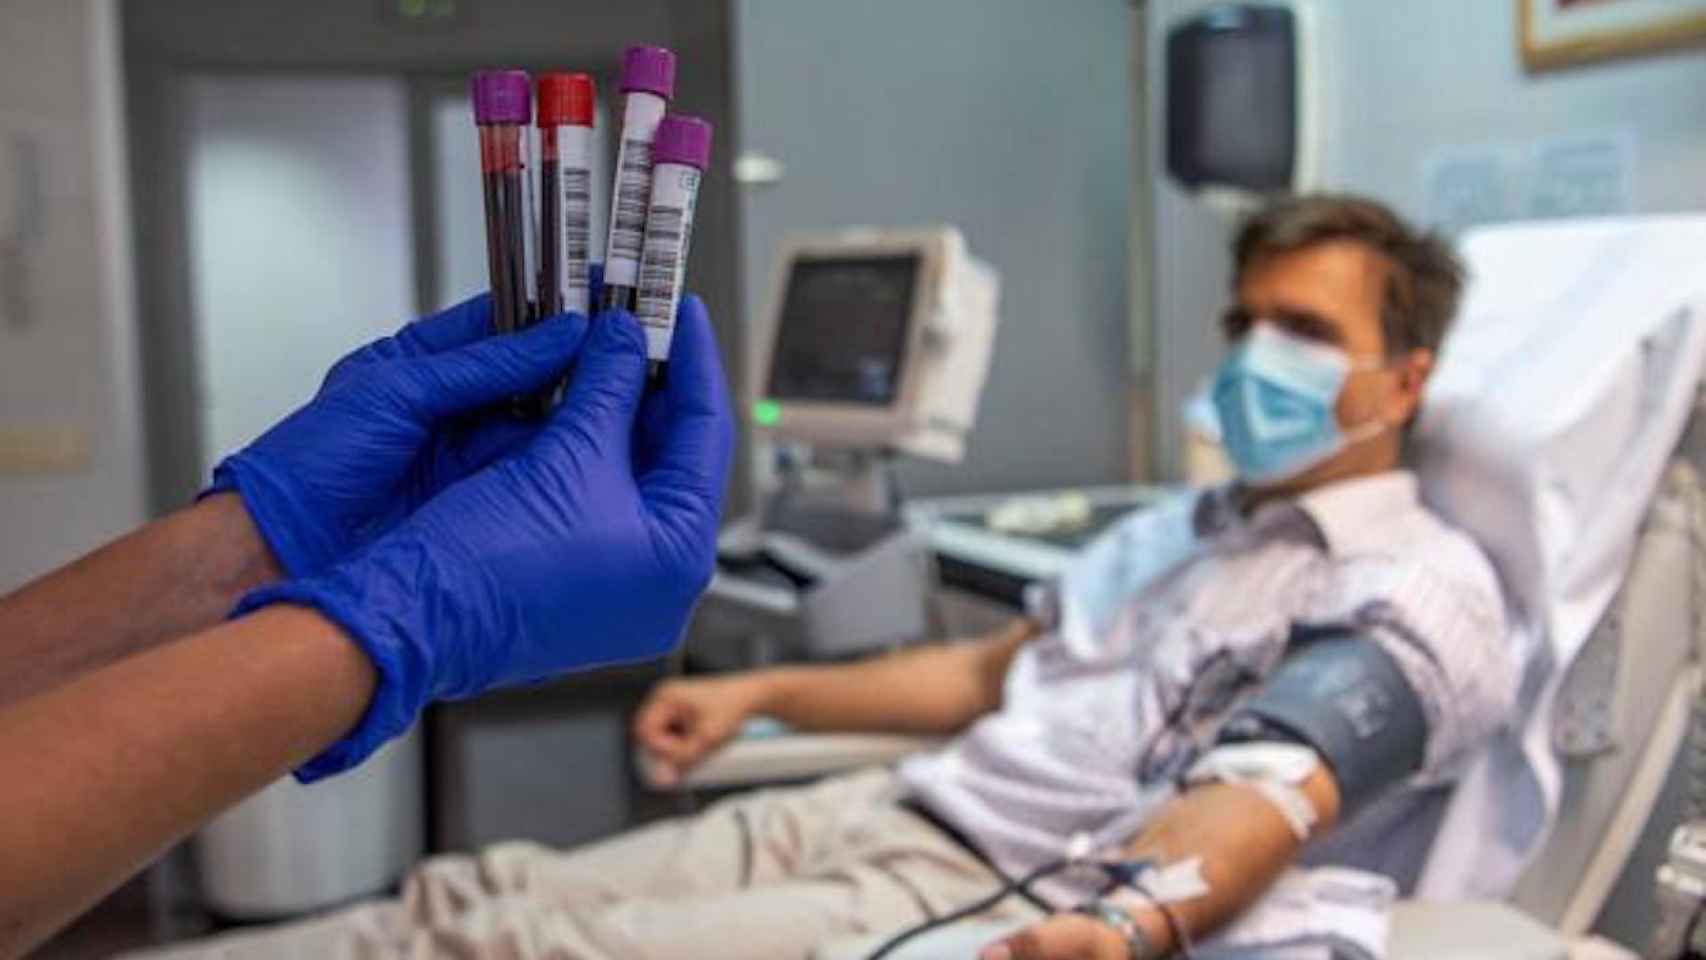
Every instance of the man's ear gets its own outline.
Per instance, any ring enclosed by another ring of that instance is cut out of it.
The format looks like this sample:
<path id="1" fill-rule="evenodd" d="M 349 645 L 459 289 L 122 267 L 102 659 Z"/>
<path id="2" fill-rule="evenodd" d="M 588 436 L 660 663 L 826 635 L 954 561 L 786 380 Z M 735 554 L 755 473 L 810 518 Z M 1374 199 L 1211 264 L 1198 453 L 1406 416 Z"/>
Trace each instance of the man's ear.
<path id="1" fill-rule="evenodd" d="M 1394 391 L 1389 395 L 1387 413 L 1389 421 L 1396 424 L 1410 423 L 1419 411 L 1426 383 L 1434 367 L 1434 352 L 1425 348 L 1417 348 L 1409 351 L 1394 366 Z"/>

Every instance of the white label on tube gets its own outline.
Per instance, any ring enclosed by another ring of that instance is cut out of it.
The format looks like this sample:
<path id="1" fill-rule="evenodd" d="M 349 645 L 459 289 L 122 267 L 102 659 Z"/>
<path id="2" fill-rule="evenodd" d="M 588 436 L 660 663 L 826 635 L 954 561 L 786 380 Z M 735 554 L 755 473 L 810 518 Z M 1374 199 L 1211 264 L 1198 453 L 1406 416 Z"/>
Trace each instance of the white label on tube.
<path id="1" fill-rule="evenodd" d="M 604 279 L 605 285 L 637 286 L 639 266 L 651 183 L 651 145 L 667 105 L 662 97 L 642 91 L 633 91 L 627 94 L 612 207 Z"/>
<path id="2" fill-rule="evenodd" d="M 692 231 L 700 171 L 687 165 L 666 163 L 657 165 L 654 173 L 650 206 L 647 217 L 637 299 L 637 316 L 645 331 L 648 360 L 662 361 L 668 358 Z"/>
<path id="3" fill-rule="evenodd" d="M 560 215 L 558 225 L 558 289 L 563 291 L 564 311 L 588 315 L 590 311 L 589 286 L 592 127 L 566 125 L 557 127 L 560 171 Z"/>

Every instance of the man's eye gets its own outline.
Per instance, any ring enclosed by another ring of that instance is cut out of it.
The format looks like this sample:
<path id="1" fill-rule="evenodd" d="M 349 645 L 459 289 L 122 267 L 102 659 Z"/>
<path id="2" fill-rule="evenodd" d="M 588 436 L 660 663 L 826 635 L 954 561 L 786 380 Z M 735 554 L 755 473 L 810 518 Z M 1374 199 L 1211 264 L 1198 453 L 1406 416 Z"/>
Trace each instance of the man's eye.
<path id="1" fill-rule="evenodd" d="M 1241 339 L 1249 332 L 1254 323 L 1253 316 L 1249 311 L 1241 308 L 1232 308 L 1225 311 L 1222 317 L 1223 334 L 1228 341 L 1235 341 Z"/>
<path id="2" fill-rule="evenodd" d="M 1283 330 L 1302 339 L 1330 345 L 1339 345 L 1340 339 L 1337 330 L 1333 324 L 1315 314 L 1296 311 L 1278 310 L 1273 313 L 1273 322 Z"/>

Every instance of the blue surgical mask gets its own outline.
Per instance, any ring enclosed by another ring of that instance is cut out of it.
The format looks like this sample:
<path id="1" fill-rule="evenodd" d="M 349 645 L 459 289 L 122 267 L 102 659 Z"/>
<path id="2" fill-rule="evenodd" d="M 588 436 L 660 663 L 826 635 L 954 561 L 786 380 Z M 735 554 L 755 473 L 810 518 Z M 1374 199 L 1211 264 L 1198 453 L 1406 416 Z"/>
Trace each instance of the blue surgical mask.
<path id="1" fill-rule="evenodd" d="M 1345 381 L 1353 371 L 1383 367 L 1377 360 L 1355 361 L 1339 348 L 1301 338 L 1266 323 L 1258 323 L 1223 361 L 1213 381 L 1212 397 L 1221 425 L 1223 446 L 1242 480 L 1259 485 L 1288 480 L 1325 461 L 1351 445 L 1383 432 L 1385 426 L 1376 420 L 1355 428 L 1348 434 L 1337 423 L 1335 404 Z"/>

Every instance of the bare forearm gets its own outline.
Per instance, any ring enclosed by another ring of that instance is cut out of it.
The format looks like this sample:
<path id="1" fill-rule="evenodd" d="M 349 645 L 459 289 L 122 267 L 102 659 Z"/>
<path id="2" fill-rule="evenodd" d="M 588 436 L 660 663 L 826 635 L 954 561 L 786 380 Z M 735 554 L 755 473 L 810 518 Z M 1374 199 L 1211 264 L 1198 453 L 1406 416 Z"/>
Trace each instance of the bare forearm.
<path id="1" fill-rule="evenodd" d="M 376 679 L 367 657 L 330 623 L 309 610 L 275 607 L 123 661 L 0 711 L 0 760 L 8 784 L 0 799 L 0 958 L 25 952 L 208 818 L 312 756 L 356 724 L 370 697 Z"/>
<path id="2" fill-rule="evenodd" d="M 802 730 L 866 731 L 918 734 L 949 734 L 959 731 L 984 714 L 1000 706 L 1003 679 L 1014 654 L 1036 631 L 1029 621 L 1017 620 L 999 632 L 979 639 L 921 647 L 854 664 L 779 668 L 756 676 L 761 685 L 760 710 Z"/>
<path id="3" fill-rule="evenodd" d="M 216 495 L 126 536 L 0 600 L 0 706 L 59 685 L 87 671 L 219 622 L 247 590 L 280 577 L 280 570 L 236 495 Z"/>
<path id="4" fill-rule="evenodd" d="M 1127 846 L 1128 855 L 1135 859 L 1149 858 L 1163 865 L 1200 857 L 1201 874 L 1210 892 L 1172 905 L 1175 916 L 1194 939 L 1209 935 L 1255 901 L 1289 865 L 1303 844 L 1273 804 L 1249 786 L 1214 783 L 1195 787 L 1170 802 Z M 1301 787 L 1317 813 L 1316 831 L 1328 829 L 1336 820 L 1339 800 L 1336 786 L 1326 768 L 1319 768 Z M 1137 910 L 1134 917 L 1157 944 L 1177 949 L 1165 918 L 1154 909 Z"/>

